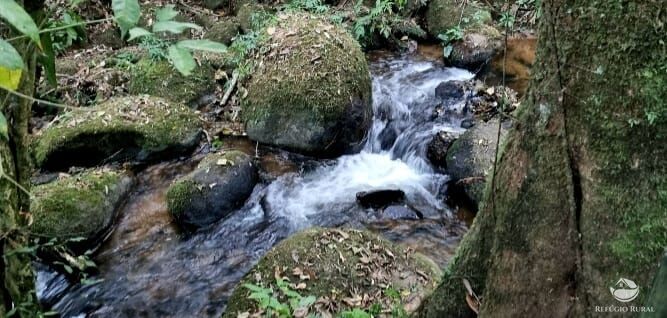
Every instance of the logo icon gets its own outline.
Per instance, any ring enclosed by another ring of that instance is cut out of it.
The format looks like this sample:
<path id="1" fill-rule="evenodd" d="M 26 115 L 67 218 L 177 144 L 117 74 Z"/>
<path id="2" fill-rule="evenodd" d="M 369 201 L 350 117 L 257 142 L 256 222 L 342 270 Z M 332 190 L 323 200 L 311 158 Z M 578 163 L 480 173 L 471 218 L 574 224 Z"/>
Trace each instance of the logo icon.
<path id="1" fill-rule="evenodd" d="M 615 287 L 610 287 L 610 291 L 613 297 L 617 300 L 621 302 L 629 302 L 633 300 L 638 296 L 639 292 L 639 288 L 635 282 L 629 279 L 624 278 L 620 278 L 614 286 Z"/>

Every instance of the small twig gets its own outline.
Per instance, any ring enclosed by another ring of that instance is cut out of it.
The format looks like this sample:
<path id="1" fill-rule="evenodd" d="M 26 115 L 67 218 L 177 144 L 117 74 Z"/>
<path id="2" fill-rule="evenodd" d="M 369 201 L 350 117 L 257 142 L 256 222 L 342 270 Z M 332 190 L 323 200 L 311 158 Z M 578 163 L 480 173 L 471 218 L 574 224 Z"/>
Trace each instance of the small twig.
<path id="1" fill-rule="evenodd" d="M 234 72 L 229 86 L 226 91 L 221 101 L 221 106 L 224 106 L 227 102 L 230 97 L 232 92 L 235 87 L 238 80 L 238 72 Z"/>
<path id="2" fill-rule="evenodd" d="M 31 101 L 50 106 L 67 109 L 79 109 L 87 111 L 91 111 L 88 109 L 62 104 L 51 102 L 49 101 L 36 98 L 8 89 L 4 87 L 0 86 L 0 90 L 1 89 L 9 93 L 9 94 L 17 96 Z"/>

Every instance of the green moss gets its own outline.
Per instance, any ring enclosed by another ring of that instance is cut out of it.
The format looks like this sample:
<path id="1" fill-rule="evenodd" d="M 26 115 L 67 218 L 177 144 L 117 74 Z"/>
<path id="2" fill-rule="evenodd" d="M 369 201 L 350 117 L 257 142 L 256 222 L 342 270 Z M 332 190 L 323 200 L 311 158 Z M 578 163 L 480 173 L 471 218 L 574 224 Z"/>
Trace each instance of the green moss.
<path id="1" fill-rule="evenodd" d="M 262 46 L 267 47 L 288 50 L 284 55 L 279 52 L 270 51 L 262 57 L 262 61 L 248 84 L 248 97 L 242 101 L 244 120 L 252 124 L 263 121 L 268 114 L 288 113 L 292 118 L 302 117 L 294 121 L 317 123 L 324 127 L 329 120 L 340 118 L 340 114 L 346 112 L 349 105 L 355 99 L 367 104 L 371 102 L 371 83 L 367 62 L 358 44 L 344 29 L 330 24 L 321 18 L 302 14 L 292 14 L 280 20 L 273 33 Z"/>
<path id="2" fill-rule="evenodd" d="M 237 18 L 240 24 L 241 30 L 246 33 L 254 31 L 260 31 L 261 28 L 265 26 L 267 22 L 272 16 L 270 8 L 261 5 L 254 2 L 248 2 L 242 4 L 238 7 Z"/>
<path id="3" fill-rule="evenodd" d="M 34 197 L 31 203 L 31 212 L 34 220 L 30 232 L 40 237 L 67 239 L 78 237 L 90 239 L 110 226 L 113 220 L 114 211 L 120 200 L 121 195 L 127 191 L 127 185 L 121 184 L 121 179 L 126 177 L 116 171 L 90 171 L 72 176 L 62 177 L 58 180 L 50 183 L 33 187 L 32 192 Z"/>
<path id="4" fill-rule="evenodd" d="M 210 40 L 215 41 L 228 45 L 232 42 L 232 40 L 239 32 L 241 28 L 238 18 L 223 18 L 223 20 L 217 22 L 212 25 L 206 33 L 205 38 Z"/>
<path id="5" fill-rule="evenodd" d="M 169 211 L 177 220 L 187 207 L 191 206 L 191 199 L 200 197 L 195 195 L 209 190 L 191 179 L 189 178 L 193 175 L 189 175 L 173 183 L 168 190 L 166 196 Z M 205 169 L 214 165 L 222 164 L 225 166 L 232 166 L 240 162 L 243 158 L 248 156 L 244 153 L 239 151 L 230 151 L 223 153 L 216 153 L 208 155 L 198 164 L 195 170 Z"/>
<path id="6" fill-rule="evenodd" d="M 464 7 L 459 0 L 435 0 L 429 2 L 426 16 L 427 30 L 432 37 L 436 37 L 440 34 L 444 34 L 449 30 L 460 25 L 463 30 L 479 28 L 482 24 L 487 24 L 492 21 L 490 13 L 482 7 L 467 1 Z"/>
<path id="7" fill-rule="evenodd" d="M 518 128 L 509 138 L 499 166 L 497 184 L 502 188 L 493 193 L 494 205 L 487 204 L 474 221 L 490 225 L 483 231 L 471 231 L 463 241 L 475 243 L 473 249 L 463 242 L 450 271 L 456 274 L 475 270 L 475 266 L 483 265 L 472 287 L 485 297 L 480 315 L 527 316 L 552 316 L 555 308 L 563 308 L 572 316 L 584 316 L 594 312 L 593 306 L 613 302 L 608 290 L 621 277 L 633 279 L 642 289 L 639 297 L 630 304 L 637 306 L 645 303 L 661 258 L 667 242 L 667 176 L 667 126 L 662 116 L 647 116 L 647 112 L 662 114 L 667 110 L 667 103 L 655 102 L 667 100 L 667 90 L 654 89 L 667 80 L 665 45 L 657 40 L 663 37 L 660 27 L 664 22 L 658 2 L 594 2 L 580 0 L 545 7 L 545 21 L 554 21 L 542 25 L 537 62 L 531 73 L 534 78 L 526 105 L 520 109 Z M 457 295 L 456 289 L 442 284 L 425 317 L 450 317 L 459 306 L 450 302 L 448 297 Z M 567 15 L 553 16 L 555 8 Z M 653 74 L 647 77 L 645 69 L 650 69 Z"/>
<path id="8" fill-rule="evenodd" d="M 149 58 L 144 58 L 129 68 L 130 74 L 130 79 L 128 83 L 128 92 L 133 95 L 146 94 L 167 99 L 174 102 L 189 104 L 193 103 L 201 96 L 206 93 L 214 91 L 215 87 L 215 68 L 205 60 L 201 61 L 201 65 L 198 65 L 190 76 L 184 76 L 174 69 L 172 65 L 167 61 L 154 61 Z"/>
<path id="9" fill-rule="evenodd" d="M 191 180 L 186 179 L 184 180 L 180 180 L 171 185 L 166 195 L 168 208 L 171 214 L 177 219 L 184 211 L 190 204 L 191 201 L 195 194 L 201 191 L 196 183 Z"/>
<path id="10" fill-rule="evenodd" d="M 97 155 L 102 155 L 102 159 L 106 158 L 121 150 L 125 147 L 138 147 L 146 153 L 162 151 L 176 145 L 185 147 L 184 143 L 191 142 L 199 135 L 201 124 L 196 114 L 184 105 L 170 103 L 160 98 L 145 96 L 128 96 L 112 99 L 93 108 L 77 109 L 63 115 L 60 121 L 51 126 L 35 139 L 32 147 L 36 165 L 41 167 L 55 153 L 75 149 L 93 149 Z M 82 158 L 71 158 L 75 161 Z"/>
<path id="11" fill-rule="evenodd" d="M 390 286 L 403 295 L 404 299 L 421 299 L 430 292 L 437 282 L 430 277 L 437 277 L 439 270 L 421 256 L 415 257 L 402 248 L 391 243 L 369 232 L 344 229 L 322 229 L 314 228 L 295 234 L 277 245 L 263 257 L 250 273 L 243 278 L 231 297 L 224 317 L 236 317 L 237 313 L 247 311 L 254 312 L 258 310 L 254 301 L 248 298 L 249 292 L 243 285 L 248 283 L 275 287 L 276 274 L 295 283 L 306 282 L 306 287 L 298 292 L 305 296 L 326 297 L 333 302 L 335 311 L 341 312 L 351 307 L 341 299 L 365 294 L 375 298 L 373 302 L 382 305 L 384 309 L 391 309 L 392 300 L 384 293 L 386 286 Z M 306 280 L 299 277 L 299 272 L 309 276 Z M 370 302 L 361 306 L 371 306 Z"/>

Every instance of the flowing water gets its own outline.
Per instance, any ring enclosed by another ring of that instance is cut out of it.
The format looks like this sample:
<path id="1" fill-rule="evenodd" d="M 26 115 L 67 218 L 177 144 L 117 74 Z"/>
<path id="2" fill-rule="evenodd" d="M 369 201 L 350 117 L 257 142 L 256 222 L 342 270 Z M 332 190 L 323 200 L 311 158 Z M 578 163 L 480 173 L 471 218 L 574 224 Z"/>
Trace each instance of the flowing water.
<path id="1" fill-rule="evenodd" d="M 61 275 L 39 266 L 37 287 L 40 299 L 66 317 L 184 317 L 219 316 L 224 310 L 227 300 L 235 285 L 260 257 L 279 241 L 301 229 L 316 226 L 330 227 L 341 226 L 371 229 L 394 241 L 406 244 L 429 256 L 442 266 L 449 260 L 465 228 L 444 203 L 447 177 L 432 168 L 425 157 L 426 147 L 433 133 L 442 130 L 460 133 L 460 121 L 465 118 L 463 101 L 456 101 L 443 106 L 434 96 L 435 87 L 442 81 L 471 79 L 474 75 L 464 70 L 447 68 L 414 55 L 375 58 L 370 67 L 373 76 L 374 122 L 361 153 L 343 156 L 335 160 L 309 160 L 285 152 L 273 151 L 261 153 L 260 167 L 268 171 L 266 181 L 257 185 L 244 206 L 216 224 L 188 236 L 181 234 L 171 221 L 165 204 L 165 192 L 172 180 L 193 169 L 193 161 L 164 163 L 148 168 L 138 176 L 138 186 L 122 210 L 115 232 L 100 249 L 95 258 L 99 266 L 98 284 L 71 284 Z M 405 192 L 407 205 L 417 211 L 420 217 L 409 220 L 388 218 L 380 212 L 361 208 L 356 202 L 356 192 L 382 189 L 399 189 Z M 255 154 L 253 144 L 237 142 L 230 145 Z"/>

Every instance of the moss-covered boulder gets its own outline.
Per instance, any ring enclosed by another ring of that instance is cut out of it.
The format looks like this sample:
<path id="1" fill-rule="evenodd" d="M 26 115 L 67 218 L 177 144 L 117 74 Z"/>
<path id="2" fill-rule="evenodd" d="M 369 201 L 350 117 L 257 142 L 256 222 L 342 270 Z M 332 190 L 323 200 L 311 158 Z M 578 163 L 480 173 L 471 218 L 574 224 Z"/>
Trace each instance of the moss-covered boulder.
<path id="1" fill-rule="evenodd" d="M 201 135 L 201 123 L 197 115 L 189 108 L 181 104 L 167 102 L 163 99 L 149 96 L 129 96 L 112 99 L 92 108 L 77 109 L 65 114 L 55 123 L 35 137 L 32 146 L 36 166 L 50 170 L 64 169 L 73 166 L 93 166 L 105 162 L 115 162 L 133 160 L 145 162 L 181 154 L 194 148 L 198 142 Z"/>
<path id="2" fill-rule="evenodd" d="M 32 187 L 31 211 L 33 218 L 31 230 L 36 236 L 44 238 L 56 238 L 64 241 L 75 238 L 82 238 L 86 239 L 79 245 L 83 247 L 91 247 L 100 243 L 111 230 L 117 210 L 129 192 L 134 180 L 125 173 L 108 170 L 88 170 L 76 175 L 60 176 L 56 181 Z"/>
<path id="3" fill-rule="evenodd" d="M 434 263 L 425 257 L 397 246 L 370 232 L 347 229 L 327 229 L 315 228 L 298 233 L 281 242 L 265 255 L 253 269 L 244 277 L 235 290 L 228 303 L 225 318 L 237 317 L 239 313 L 256 313 L 260 311 L 254 299 L 249 299 L 250 291 L 246 284 L 273 288 L 275 296 L 285 304 L 289 303 L 286 296 L 277 285 L 278 278 L 286 282 L 290 289 L 297 291 L 303 297 L 312 296 L 320 301 L 297 311 L 305 317 L 310 313 L 318 313 L 318 316 L 331 317 L 353 308 L 368 309 L 375 304 L 381 306 L 382 312 L 402 308 L 409 313 L 415 310 L 421 302 L 434 288 L 440 273 Z"/>
<path id="4" fill-rule="evenodd" d="M 239 208 L 251 194 L 258 179 L 257 170 L 250 156 L 238 151 L 232 151 L 224 153 L 216 153 L 208 155 L 202 160 L 194 171 L 173 183 L 167 193 L 168 208 L 176 221 L 186 230 L 194 230 L 211 224 L 224 217 L 235 209 Z"/>
<path id="5" fill-rule="evenodd" d="M 463 39 L 452 42 L 452 52 L 445 57 L 449 64 L 458 67 L 469 69 L 476 69 L 490 62 L 501 45 L 501 34 L 492 24 L 492 17 L 485 7 L 471 2 L 462 2 L 455 0 L 435 0 L 429 2 L 426 17 L 427 29 L 430 36 L 436 38 L 442 34 L 446 34 L 450 30 L 459 27 L 463 33 Z"/>
<path id="6" fill-rule="evenodd" d="M 206 33 L 205 38 L 210 40 L 215 41 L 222 43 L 226 45 L 230 45 L 234 37 L 240 32 L 241 28 L 238 18 L 232 17 L 230 18 L 225 18 L 215 23 L 210 27 Z"/>
<path id="7" fill-rule="evenodd" d="M 459 138 L 449 145 L 446 156 L 446 170 L 452 181 L 451 191 L 456 194 L 463 194 L 473 201 L 475 206 L 481 201 L 485 185 L 486 176 L 491 172 L 495 158 L 497 133 L 498 127 L 498 118 L 485 122 L 480 121 L 460 136 Z M 505 121 L 501 127 L 501 143 L 507 133 L 510 123 Z"/>
<path id="8" fill-rule="evenodd" d="M 199 64 L 189 76 L 185 76 L 175 70 L 173 66 L 166 60 L 160 61 L 156 61 L 148 57 L 145 57 L 129 67 L 129 81 L 127 84 L 128 92 L 133 95 L 146 94 L 157 97 L 161 97 L 173 102 L 181 103 L 192 106 L 197 106 L 202 97 L 215 91 L 216 85 L 215 74 L 216 68 L 214 64 L 206 58 L 199 59 Z"/>
<path id="9" fill-rule="evenodd" d="M 427 30 L 430 36 L 435 38 L 440 34 L 444 34 L 449 30 L 458 26 L 465 30 L 481 25 L 490 23 L 492 20 L 490 13 L 483 7 L 469 1 L 463 2 L 456 0 L 433 0 L 428 3 L 426 15 Z"/>
<path id="10" fill-rule="evenodd" d="M 371 81 L 366 59 L 358 44 L 343 28 L 331 24 L 321 18 L 302 14 L 280 15 L 277 25 L 266 29 L 267 40 L 263 44 L 266 49 L 251 80 L 247 84 L 248 96 L 241 102 L 248 135 L 253 140 L 301 152 L 319 155 L 337 155 L 359 146 L 371 122 L 372 115 L 371 102 Z"/>

